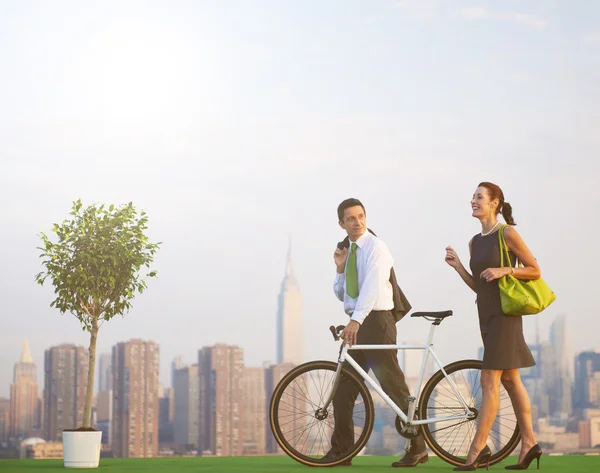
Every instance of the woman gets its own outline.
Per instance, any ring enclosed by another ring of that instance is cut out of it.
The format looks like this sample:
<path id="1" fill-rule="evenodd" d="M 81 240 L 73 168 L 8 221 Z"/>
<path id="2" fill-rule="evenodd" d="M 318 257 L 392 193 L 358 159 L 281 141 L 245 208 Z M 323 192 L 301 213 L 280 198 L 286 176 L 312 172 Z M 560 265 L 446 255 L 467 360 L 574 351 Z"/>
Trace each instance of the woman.
<path id="1" fill-rule="evenodd" d="M 520 279 L 531 280 L 540 278 L 541 272 L 536 260 L 516 230 L 510 204 L 505 202 L 503 192 L 497 185 L 483 181 L 477 188 L 471 201 L 472 216 L 480 220 L 482 231 L 471 239 L 469 244 L 471 274 L 466 270 L 452 247 L 447 247 L 445 261 L 456 270 L 466 284 L 476 293 L 481 335 L 484 343 L 483 369 L 481 374 L 482 402 L 478 426 L 467 456 L 466 465 L 453 469 L 457 471 L 474 471 L 478 466 L 487 464 L 492 452 L 485 443 L 499 408 L 499 390 L 501 381 L 509 394 L 516 414 L 522 437 L 522 445 L 518 464 L 505 467 L 508 469 L 527 469 L 533 460 L 537 459 L 538 468 L 542 452 L 535 439 L 532 424 L 530 399 L 519 375 L 518 369 L 535 365 L 535 361 L 524 339 L 521 316 L 506 316 L 501 309 L 498 279 L 509 273 Z M 508 225 L 504 230 L 506 243 L 511 255 L 511 267 L 500 267 L 500 254 L 497 231 L 502 227 L 497 217 L 500 212 Z M 514 267 L 515 257 L 522 263 L 523 267 Z"/>

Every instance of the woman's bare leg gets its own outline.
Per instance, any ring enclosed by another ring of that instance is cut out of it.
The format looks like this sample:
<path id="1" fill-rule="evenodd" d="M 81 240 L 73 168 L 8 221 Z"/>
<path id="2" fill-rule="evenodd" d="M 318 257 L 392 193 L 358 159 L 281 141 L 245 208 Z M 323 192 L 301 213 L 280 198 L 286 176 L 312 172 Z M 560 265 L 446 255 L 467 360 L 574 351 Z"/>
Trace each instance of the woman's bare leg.
<path id="1" fill-rule="evenodd" d="M 470 447 L 468 455 L 465 463 L 470 465 L 485 446 L 490 431 L 495 421 L 499 406 L 500 381 L 503 371 L 499 370 L 483 369 L 481 374 L 482 396 L 482 402 L 476 432 Z"/>
<path id="2" fill-rule="evenodd" d="M 533 429 L 531 411 L 531 405 L 529 396 L 523 384 L 517 369 L 505 370 L 501 377 L 501 381 L 510 396 L 515 412 L 519 426 L 522 438 L 521 447 L 519 458 L 520 463 L 529 450 L 537 443 L 535 437 Z"/>

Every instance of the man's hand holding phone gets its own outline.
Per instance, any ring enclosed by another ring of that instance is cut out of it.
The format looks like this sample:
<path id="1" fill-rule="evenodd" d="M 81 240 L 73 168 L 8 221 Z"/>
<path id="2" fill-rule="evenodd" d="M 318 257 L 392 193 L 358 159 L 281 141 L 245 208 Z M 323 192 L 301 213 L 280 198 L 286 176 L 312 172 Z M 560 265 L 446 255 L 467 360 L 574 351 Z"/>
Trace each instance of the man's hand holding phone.
<path id="1" fill-rule="evenodd" d="M 339 244 L 334 253 L 334 261 L 336 265 L 337 271 L 339 274 L 343 274 L 345 270 L 345 266 L 348 255 L 348 248 L 343 248 L 341 249 Z"/>

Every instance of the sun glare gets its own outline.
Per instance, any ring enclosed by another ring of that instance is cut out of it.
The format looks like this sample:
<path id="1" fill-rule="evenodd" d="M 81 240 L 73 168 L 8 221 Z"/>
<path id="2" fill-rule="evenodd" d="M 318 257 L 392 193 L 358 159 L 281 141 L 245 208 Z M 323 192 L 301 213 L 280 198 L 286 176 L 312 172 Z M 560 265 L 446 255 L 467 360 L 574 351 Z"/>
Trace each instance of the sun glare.
<path id="1" fill-rule="evenodd" d="M 81 98 L 91 108 L 90 112 L 107 123 L 115 125 L 136 122 L 147 122 L 183 113 L 192 96 L 201 88 L 205 91 L 218 84 L 206 84 L 211 64 L 214 73 L 215 57 L 213 52 L 194 49 L 193 54 L 182 35 L 162 25 L 129 19 L 124 19 L 110 25 L 83 46 L 71 72 L 75 76 L 78 83 L 74 85 L 83 91 Z"/>

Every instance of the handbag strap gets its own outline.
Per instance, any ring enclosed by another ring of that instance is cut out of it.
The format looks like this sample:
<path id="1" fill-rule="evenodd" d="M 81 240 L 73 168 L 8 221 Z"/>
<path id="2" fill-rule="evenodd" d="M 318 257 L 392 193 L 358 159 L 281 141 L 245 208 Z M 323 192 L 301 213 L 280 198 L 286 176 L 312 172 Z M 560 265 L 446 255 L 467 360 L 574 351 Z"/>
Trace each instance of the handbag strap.
<path id="1" fill-rule="evenodd" d="M 506 241 L 505 243 L 504 229 L 509 225 L 505 224 L 498 230 L 499 243 L 500 251 L 500 267 L 504 267 L 504 257 L 506 257 L 506 261 L 508 262 L 507 266 L 512 268 L 509 251 Z M 520 260 L 516 263 L 518 267 L 524 267 Z"/>
<path id="2" fill-rule="evenodd" d="M 501 226 L 501 227 L 498 231 L 499 244 L 500 250 L 500 267 L 504 267 L 504 259 L 506 256 L 506 261 L 508 261 L 510 266 L 510 258 L 508 248 L 506 244 L 504 234 L 504 230 L 507 225 L 506 224 Z"/>

